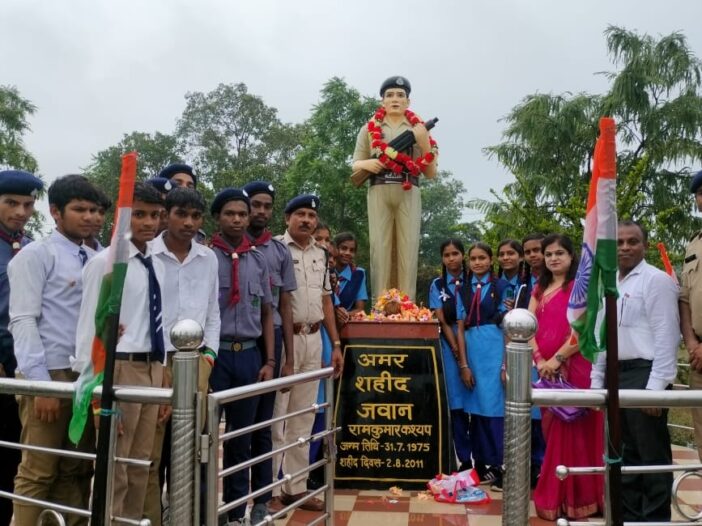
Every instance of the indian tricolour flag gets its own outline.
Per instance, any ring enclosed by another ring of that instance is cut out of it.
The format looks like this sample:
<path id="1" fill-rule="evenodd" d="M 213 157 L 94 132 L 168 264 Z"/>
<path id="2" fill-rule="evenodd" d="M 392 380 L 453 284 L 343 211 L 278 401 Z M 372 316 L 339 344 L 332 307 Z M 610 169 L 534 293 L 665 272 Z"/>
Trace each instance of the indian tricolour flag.
<path id="1" fill-rule="evenodd" d="M 573 289 L 569 300 L 567 316 L 572 327 L 578 336 L 579 350 L 589 361 L 594 361 L 596 354 L 605 349 L 605 338 L 606 324 L 602 322 L 599 336 L 595 334 L 595 328 L 600 310 L 603 309 L 603 298 L 605 294 L 616 296 L 617 247 L 616 243 L 617 229 L 616 198 L 616 125 L 612 118 L 604 117 L 600 119 L 600 135 L 595 146 L 593 169 L 589 190 L 581 257 Z"/>
<path id="2" fill-rule="evenodd" d="M 103 383 L 106 359 L 106 344 L 110 332 L 115 330 L 110 321 L 118 323 L 121 301 L 129 254 L 131 211 L 136 175 L 137 152 L 131 152 L 122 156 L 122 161 L 116 217 L 109 249 L 109 255 L 101 285 L 95 316 L 95 336 L 92 344 L 91 361 L 87 363 L 78 380 L 73 402 L 73 413 L 69 427 L 69 437 L 76 445 L 82 436 L 86 422 L 91 413 L 91 402 L 94 389 Z"/>

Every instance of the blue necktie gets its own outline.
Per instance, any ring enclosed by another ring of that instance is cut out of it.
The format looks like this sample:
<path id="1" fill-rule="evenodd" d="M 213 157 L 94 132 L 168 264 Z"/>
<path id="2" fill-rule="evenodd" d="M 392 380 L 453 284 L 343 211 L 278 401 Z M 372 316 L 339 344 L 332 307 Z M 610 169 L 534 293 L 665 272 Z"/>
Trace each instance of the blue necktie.
<path id="1" fill-rule="evenodd" d="M 82 266 L 85 266 L 86 262 L 87 262 L 88 258 L 87 252 L 85 251 L 84 247 L 81 246 L 78 253 L 81 263 Z"/>
<path id="2" fill-rule="evenodd" d="M 164 362 L 165 358 L 165 352 L 163 336 L 162 317 L 162 306 L 160 286 L 155 273 L 151 257 L 145 257 L 141 254 L 137 254 L 137 257 L 146 268 L 148 273 L 149 303 L 149 313 L 151 346 L 151 355 L 153 359 Z"/>

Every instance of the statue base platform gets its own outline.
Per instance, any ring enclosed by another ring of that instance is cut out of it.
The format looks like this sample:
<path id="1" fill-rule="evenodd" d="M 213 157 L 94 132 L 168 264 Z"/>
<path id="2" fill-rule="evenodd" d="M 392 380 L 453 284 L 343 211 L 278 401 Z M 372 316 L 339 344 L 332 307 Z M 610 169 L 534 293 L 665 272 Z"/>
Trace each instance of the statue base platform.
<path id="1" fill-rule="evenodd" d="M 334 417 L 341 430 L 336 436 L 337 458 L 335 469 L 335 483 L 338 488 L 361 489 L 388 489 L 391 485 L 406 489 L 426 489 L 426 483 L 438 473 L 448 473 L 454 466 L 441 353 L 438 322 L 392 322 L 361 321 L 348 323 L 341 332 L 344 361 L 344 373 L 338 385 Z"/>

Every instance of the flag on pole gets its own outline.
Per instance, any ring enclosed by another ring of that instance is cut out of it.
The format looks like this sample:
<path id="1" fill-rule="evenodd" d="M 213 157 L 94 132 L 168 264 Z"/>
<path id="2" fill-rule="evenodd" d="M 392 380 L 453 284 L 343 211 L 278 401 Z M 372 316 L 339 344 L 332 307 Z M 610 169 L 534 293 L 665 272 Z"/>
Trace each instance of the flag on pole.
<path id="1" fill-rule="evenodd" d="M 582 355 L 593 362 L 597 353 L 605 349 L 605 338 L 606 324 L 602 322 L 599 337 L 594 334 L 599 312 L 604 308 L 603 298 L 605 294 L 616 296 L 617 244 L 616 183 L 616 126 L 613 118 L 602 117 L 599 124 L 600 134 L 595 146 L 592 178 L 590 182 L 581 255 L 577 273 L 569 301 L 567 315 L 572 327 L 578 336 L 579 348 Z"/>
<path id="2" fill-rule="evenodd" d="M 659 242 L 657 245 L 664 267 L 665 271 L 671 278 L 677 284 L 679 284 L 677 276 L 668 255 L 667 250 L 663 242 Z"/>
<path id="3" fill-rule="evenodd" d="M 69 438 L 76 445 L 82 436 L 86 422 L 91 412 L 91 402 L 94 389 L 103 383 L 106 358 L 106 342 L 109 329 L 108 318 L 119 313 L 129 254 L 131 210 L 136 176 L 136 152 L 131 152 L 123 155 L 116 216 L 110 245 L 108 249 L 109 253 L 104 275 L 101 284 L 95 317 L 95 333 L 91 353 L 91 361 L 86 364 L 78 379 L 73 402 L 73 413 L 69 426 Z"/>

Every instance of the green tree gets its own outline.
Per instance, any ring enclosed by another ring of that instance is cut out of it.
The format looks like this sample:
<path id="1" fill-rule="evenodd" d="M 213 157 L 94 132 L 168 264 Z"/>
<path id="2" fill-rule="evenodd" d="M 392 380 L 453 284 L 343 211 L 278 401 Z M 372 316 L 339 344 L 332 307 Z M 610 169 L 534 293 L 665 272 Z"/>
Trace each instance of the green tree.
<path id="1" fill-rule="evenodd" d="M 23 139 L 24 134 L 31 130 L 28 118 L 35 113 L 36 107 L 28 100 L 22 97 L 15 86 L 0 86 L 0 169 L 20 169 L 29 171 L 41 178 L 41 174 L 37 174 L 38 164 L 34 156 L 26 149 Z M 45 219 L 43 214 L 36 209 L 24 229 L 27 233 L 36 239 L 40 237 Z"/>
<path id="2" fill-rule="evenodd" d="M 656 39 L 611 25 L 605 32 L 609 54 L 618 71 L 605 74 L 612 84 L 605 95 L 579 94 L 548 95 L 542 94 L 529 95 L 506 116 L 505 142 L 484 149 L 488 156 L 496 159 L 514 174 L 515 181 L 507 185 L 501 193 L 491 191 L 496 201 L 473 200 L 470 205 L 485 212 L 486 238 L 492 242 L 504 237 L 519 237 L 531 231 L 562 231 L 580 240 L 588 186 L 592 168 L 592 154 L 597 134 L 598 119 L 605 114 L 614 117 L 618 126 L 618 210 L 621 218 L 633 218 L 644 222 L 650 230 L 652 240 L 664 240 L 672 254 L 679 256 L 687 239 L 699 226 L 699 220 L 691 216 L 692 200 L 688 190 L 690 164 L 702 160 L 700 133 L 702 128 L 701 67 L 682 34 L 676 33 Z"/>
<path id="3" fill-rule="evenodd" d="M 152 134 L 136 131 L 125 135 L 120 142 L 101 151 L 94 155 L 90 163 L 84 171 L 85 175 L 108 195 L 112 201 L 116 203 L 119 186 L 119 179 L 121 171 L 121 157 L 124 153 L 132 151 L 138 152 L 137 168 L 137 180 L 143 180 L 153 177 L 164 167 L 180 158 L 176 140 L 173 136 L 157 132 Z M 114 212 L 114 207 L 107 213 L 102 235 L 102 241 L 106 241 L 111 229 Z"/>
<path id="4" fill-rule="evenodd" d="M 32 172 L 36 172 L 38 167 L 36 159 L 26 148 L 23 141 L 23 135 L 31 129 L 27 119 L 35 113 L 36 108 L 30 101 L 23 98 L 15 86 L 0 86 L 0 167 L 26 170 Z"/>
<path id="5" fill-rule="evenodd" d="M 351 171 L 350 166 L 357 135 L 377 106 L 377 101 L 369 97 L 364 97 L 342 79 L 336 77 L 329 80 L 321 90 L 320 102 L 314 106 L 311 115 L 304 124 L 300 150 L 286 176 L 281 197 L 286 200 L 300 193 L 313 193 L 321 197 L 321 217 L 330 227 L 333 233 L 351 231 L 357 236 L 359 249 L 357 259 L 360 265 L 368 267 L 368 240 L 366 196 L 366 188 L 356 189 L 350 182 Z"/>
<path id="6" fill-rule="evenodd" d="M 232 84 L 221 84 L 214 90 L 208 93 L 194 92 L 186 94 L 186 106 L 177 124 L 176 137 L 185 158 L 192 160 L 200 179 L 199 188 L 209 200 L 216 191 L 229 186 L 239 187 L 253 180 L 266 180 L 279 186 L 298 149 L 300 130 L 299 126 L 281 123 L 277 115 L 277 110 L 266 105 L 260 97 L 249 93 L 244 83 Z"/>

